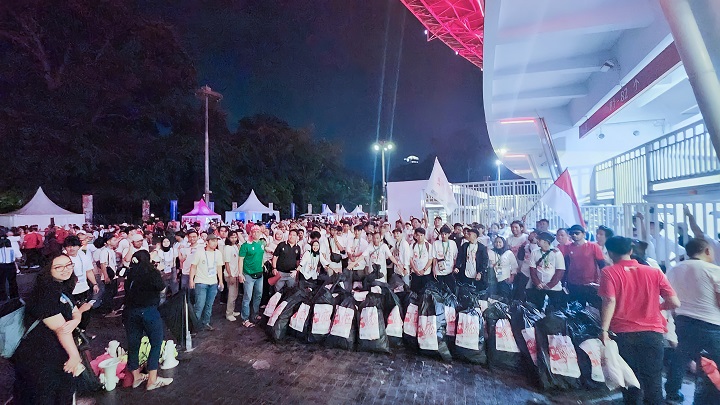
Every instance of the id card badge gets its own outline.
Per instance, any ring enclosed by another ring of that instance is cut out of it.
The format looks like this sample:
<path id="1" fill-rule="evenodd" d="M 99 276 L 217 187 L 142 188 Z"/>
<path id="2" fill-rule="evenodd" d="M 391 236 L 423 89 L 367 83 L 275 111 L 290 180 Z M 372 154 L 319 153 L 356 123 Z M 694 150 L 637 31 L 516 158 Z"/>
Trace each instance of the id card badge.
<path id="1" fill-rule="evenodd" d="M 438 269 L 440 272 L 444 272 L 446 269 L 446 264 L 444 260 L 440 260 L 437 262 L 438 268 Z"/>

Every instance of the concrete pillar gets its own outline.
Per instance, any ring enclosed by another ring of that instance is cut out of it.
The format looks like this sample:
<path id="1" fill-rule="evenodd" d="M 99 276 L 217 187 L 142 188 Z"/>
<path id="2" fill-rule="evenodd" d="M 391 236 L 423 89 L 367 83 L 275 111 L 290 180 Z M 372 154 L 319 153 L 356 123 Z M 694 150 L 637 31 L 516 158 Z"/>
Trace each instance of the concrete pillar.
<path id="1" fill-rule="evenodd" d="M 661 7 L 670 27 L 674 40 L 690 82 L 718 158 L 720 156 L 720 82 L 707 45 L 703 38 L 698 22 L 693 12 L 689 0 L 660 0 Z M 718 0 L 695 0 L 699 3 L 715 2 Z"/>

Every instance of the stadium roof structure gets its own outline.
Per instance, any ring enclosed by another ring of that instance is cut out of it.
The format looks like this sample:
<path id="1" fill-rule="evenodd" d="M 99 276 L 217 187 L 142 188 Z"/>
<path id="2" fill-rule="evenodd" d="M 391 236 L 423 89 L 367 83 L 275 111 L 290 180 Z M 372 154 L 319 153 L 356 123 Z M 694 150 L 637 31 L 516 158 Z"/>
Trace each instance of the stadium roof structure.
<path id="1" fill-rule="evenodd" d="M 483 65 L 484 24 L 485 16 L 485 0 L 400 0 L 408 9 L 426 28 L 428 41 L 435 39 L 440 39 L 458 54 L 482 69 Z"/>

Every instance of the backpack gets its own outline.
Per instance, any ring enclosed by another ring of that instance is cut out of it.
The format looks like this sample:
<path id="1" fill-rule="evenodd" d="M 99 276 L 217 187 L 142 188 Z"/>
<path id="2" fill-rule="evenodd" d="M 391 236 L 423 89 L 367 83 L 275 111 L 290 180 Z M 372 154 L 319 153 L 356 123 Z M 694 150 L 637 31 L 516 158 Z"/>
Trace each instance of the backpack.
<path id="1" fill-rule="evenodd" d="M 0 306 L 0 357 L 10 359 L 23 339 L 41 322 L 37 319 L 26 331 L 23 322 L 25 311 L 25 302 L 21 299 L 13 299 L 6 302 Z"/>

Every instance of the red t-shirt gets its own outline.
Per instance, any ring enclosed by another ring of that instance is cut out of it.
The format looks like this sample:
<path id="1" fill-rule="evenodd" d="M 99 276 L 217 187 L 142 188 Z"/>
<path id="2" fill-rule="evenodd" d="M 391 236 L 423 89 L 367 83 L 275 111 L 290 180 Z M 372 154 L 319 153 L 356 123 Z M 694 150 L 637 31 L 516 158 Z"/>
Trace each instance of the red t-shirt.
<path id="1" fill-rule="evenodd" d="M 42 236 L 37 233 L 33 232 L 28 234 L 27 234 L 24 239 L 24 248 L 29 249 L 34 249 L 42 246 L 43 242 L 43 240 Z"/>
<path id="2" fill-rule="evenodd" d="M 666 321 L 660 310 L 660 296 L 666 299 L 676 295 L 668 280 L 661 270 L 652 267 L 639 264 L 636 260 L 623 260 L 613 265 L 605 267 L 601 273 L 599 295 L 603 297 L 616 299 L 616 308 L 609 328 L 616 333 L 652 331 L 662 333 L 666 332 Z"/>
<path id="3" fill-rule="evenodd" d="M 563 247 L 562 251 L 565 257 L 570 259 L 567 269 L 567 280 L 569 284 L 580 285 L 586 285 L 590 283 L 597 283 L 598 279 L 598 271 L 597 260 L 605 260 L 600 246 L 592 242 L 587 242 L 581 245 L 571 244 Z"/>

